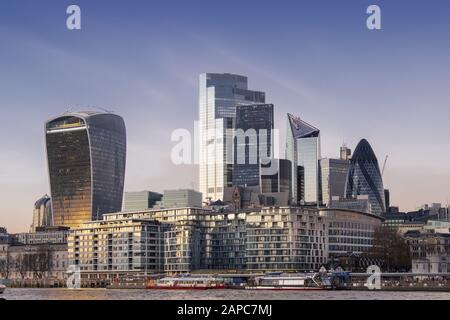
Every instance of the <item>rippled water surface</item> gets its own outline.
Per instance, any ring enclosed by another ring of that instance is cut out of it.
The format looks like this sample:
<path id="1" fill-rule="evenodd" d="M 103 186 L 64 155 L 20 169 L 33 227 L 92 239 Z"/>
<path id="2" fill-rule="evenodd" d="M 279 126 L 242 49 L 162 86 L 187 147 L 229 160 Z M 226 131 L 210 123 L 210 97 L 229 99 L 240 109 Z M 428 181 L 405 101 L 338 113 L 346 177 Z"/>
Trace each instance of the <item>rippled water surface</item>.
<path id="1" fill-rule="evenodd" d="M 22 300 L 212 300 L 266 300 L 270 299 L 283 300 L 339 300 L 343 299 L 358 300 L 429 300 L 450 300 L 450 292 L 379 292 L 357 291 L 277 291 L 219 290 L 192 291 L 164 290 L 119 290 L 97 289 L 70 290 L 66 289 L 14 289 L 8 288 L 1 298 L 15 300 L 19 299 Z"/>

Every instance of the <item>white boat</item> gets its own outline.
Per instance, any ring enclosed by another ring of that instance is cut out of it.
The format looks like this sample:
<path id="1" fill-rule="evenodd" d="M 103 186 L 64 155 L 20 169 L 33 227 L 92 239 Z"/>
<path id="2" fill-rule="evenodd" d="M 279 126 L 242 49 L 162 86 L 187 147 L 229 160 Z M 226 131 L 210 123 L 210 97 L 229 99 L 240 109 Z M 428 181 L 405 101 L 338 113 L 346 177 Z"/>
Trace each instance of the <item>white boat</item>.
<path id="1" fill-rule="evenodd" d="M 223 280 L 211 277 L 165 277 L 165 278 L 154 280 L 149 281 L 147 285 L 147 289 L 156 289 L 195 290 L 218 289 L 225 289 L 226 286 Z"/>
<path id="2" fill-rule="evenodd" d="M 4 293 L 4 292 L 6 288 L 7 287 L 1 284 L 0 285 L 0 294 Z"/>
<path id="3" fill-rule="evenodd" d="M 254 283 L 247 286 L 246 289 L 253 290 L 328 290 L 332 288 L 331 283 L 328 279 L 320 276 L 320 275 L 316 273 L 311 275 L 307 274 L 287 275 L 273 275 L 258 277 L 254 279 Z"/>

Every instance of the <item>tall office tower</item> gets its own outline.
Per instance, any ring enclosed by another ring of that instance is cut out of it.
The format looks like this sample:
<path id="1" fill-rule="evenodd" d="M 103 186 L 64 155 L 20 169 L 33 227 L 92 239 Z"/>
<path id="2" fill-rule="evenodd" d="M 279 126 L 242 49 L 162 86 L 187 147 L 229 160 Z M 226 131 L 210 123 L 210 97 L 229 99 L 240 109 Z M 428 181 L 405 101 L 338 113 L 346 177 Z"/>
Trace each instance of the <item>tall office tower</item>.
<path id="1" fill-rule="evenodd" d="M 319 170 L 320 148 L 320 130 L 303 121 L 298 117 L 288 114 L 286 141 L 286 159 L 290 160 L 292 164 L 292 204 L 307 205 L 317 204 L 321 202 L 320 195 L 320 175 Z"/>
<path id="2" fill-rule="evenodd" d="M 291 161 L 284 159 L 272 159 L 270 163 L 266 164 L 261 163 L 260 168 L 260 193 L 271 193 L 286 192 L 291 193 L 292 179 L 292 174 Z"/>
<path id="3" fill-rule="evenodd" d="M 325 158 L 320 160 L 321 179 L 322 197 L 322 204 L 326 206 L 330 203 L 331 199 L 335 196 L 340 197 L 344 197 L 345 191 L 345 185 L 347 177 L 350 161 L 346 160 Z"/>
<path id="4" fill-rule="evenodd" d="M 274 116 L 272 104 L 254 104 L 256 105 L 237 106 L 234 128 L 235 133 L 234 144 L 234 153 L 233 176 L 232 182 L 233 186 L 258 186 L 260 182 L 259 169 L 261 160 L 262 163 L 268 163 L 269 159 L 272 159 L 272 131 L 274 127 Z"/>
<path id="5" fill-rule="evenodd" d="M 36 232 L 36 229 L 42 227 L 49 227 L 53 225 L 52 209 L 51 204 L 51 199 L 48 195 L 44 195 L 43 197 L 36 201 L 34 205 L 33 216 L 33 221 L 30 230 L 31 234 L 32 233 Z"/>
<path id="6" fill-rule="evenodd" d="M 345 196 L 348 198 L 355 198 L 359 195 L 367 195 L 369 198 L 372 213 L 379 215 L 386 211 L 385 204 L 385 196 L 381 174 L 376 156 L 367 140 L 362 139 L 358 144 L 352 157 L 350 163 L 349 171 L 347 176 L 346 185 L 346 192 Z"/>
<path id="7" fill-rule="evenodd" d="M 124 120 L 119 116 L 109 113 L 91 112 L 84 112 L 66 113 L 50 120 L 45 124 L 47 156 L 53 212 L 54 226 L 78 227 L 85 221 L 101 219 L 103 213 L 119 212 L 122 207 L 126 154 L 126 134 Z"/>
<path id="8" fill-rule="evenodd" d="M 141 191 L 137 192 L 125 192 L 123 210 L 126 211 L 134 211 L 147 210 L 154 207 L 157 203 L 162 200 L 163 195 L 155 192 L 149 191 Z"/>
<path id="9" fill-rule="evenodd" d="M 206 73 L 200 75 L 199 88 L 199 122 L 200 144 L 199 150 L 200 154 L 199 159 L 199 189 L 203 196 L 203 200 L 223 200 L 224 188 L 232 186 L 233 155 L 233 125 L 236 114 L 236 107 L 239 105 L 246 105 L 258 103 L 265 103 L 265 92 L 250 91 L 247 87 L 247 77 L 233 74 L 226 74 Z"/>
<path id="10" fill-rule="evenodd" d="M 350 160 L 351 156 L 351 149 L 344 145 L 340 147 L 340 159 L 343 160 Z"/>
<path id="11" fill-rule="evenodd" d="M 385 209 L 387 212 L 390 206 L 390 190 L 388 189 L 384 189 L 385 201 Z"/>

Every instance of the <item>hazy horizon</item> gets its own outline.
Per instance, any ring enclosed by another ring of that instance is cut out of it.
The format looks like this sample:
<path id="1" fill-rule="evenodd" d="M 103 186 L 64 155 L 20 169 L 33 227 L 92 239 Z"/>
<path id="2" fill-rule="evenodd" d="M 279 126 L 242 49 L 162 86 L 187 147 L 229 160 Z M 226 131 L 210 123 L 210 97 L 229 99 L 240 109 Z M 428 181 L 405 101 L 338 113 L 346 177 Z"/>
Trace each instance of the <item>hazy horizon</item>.
<path id="1" fill-rule="evenodd" d="M 353 150 L 360 139 L 366 138 L 376 153 L 381 169 L 385 156 L 389 156 L 383 178 L 385 188 L 390 189 L 391 204 L 406 212 L 427 203 L 439 202 L 445 205 L 450 198 L 450 126 L 450 43 L 448 39 L 450 3 L 439 1 L 375 1 L 382 9 L 382 30 L 371 31 L 366 28 L 366 9 L 373 1 L 270 1 L 246 2 L 235 0 L 216 2 L 201 0 L 195 2 L 179 1 L 75 1 L 82 9 L 82 31 L 68 31 L 65 24 L 67 7 L 72 1 L 40 1 L 17 0 L 0 2 L 0 113 L 2 117 L 0 165 L 0 192 L 3 205 L 0 214 L 0 225 L 12 232 L 28 231 L 32 218 L 34 201 L 50 191 L 45 157 L 44 124 L 47 119 L 61 114 L 68 109 L 81 110 L 94 106 L 111 110 L 124 117 L 128 139 L 125 191 L 135 191 L 198 187 L 198 171 L 195 165 L 173 165 L 170 160 L 170 152 L 175 143 L 170 140 L 172 131 L 180 127 L 192 131 L 198 116 L 198 75 L 205 72 L 234 73 L 248 76 L 249 89 L 266 92 L 266 102 L 274 104 L 275 124 L 284 138 L 287 112 L 296 115 L 321 130 L 322 157 L 337 157 L 343 141 Z"/>

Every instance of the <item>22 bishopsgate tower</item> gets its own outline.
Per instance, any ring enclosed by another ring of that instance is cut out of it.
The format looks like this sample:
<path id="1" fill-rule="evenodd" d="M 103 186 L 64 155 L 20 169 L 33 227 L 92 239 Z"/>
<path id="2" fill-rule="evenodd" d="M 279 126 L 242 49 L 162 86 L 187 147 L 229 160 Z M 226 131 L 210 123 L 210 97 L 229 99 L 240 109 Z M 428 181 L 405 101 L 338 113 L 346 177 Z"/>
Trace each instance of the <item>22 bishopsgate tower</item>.
<path id="1" fill-rule="evenodd" d="M 110 113 L 92 112 L 77 112 L 75 113 L 67 113 L 48 121 L 45 126 L 47 155 L 53 214 L 53 225 L 60 226 L 76 227 L 87 221 L 100 219 L 104 213 L 121 211 L 123 194 L 126 156 L 126 134 L 124 121 L 121 117 Z"/>
<path id="2" fill-rule="evenodd" d="M 233 186 L 233 128 L 236 117 L 236 107 L 240 105 L 265 104 L 265 92 L 247 90 L 247 77 L 238 75 L 230 74 L 204 73 L 200 75 L 199 92 L 199 119 L 200 145 L 199 188 L 204 200 L 210 199 L 214 200 L 223 199 L 224 193 L 224 188 Z"/>

